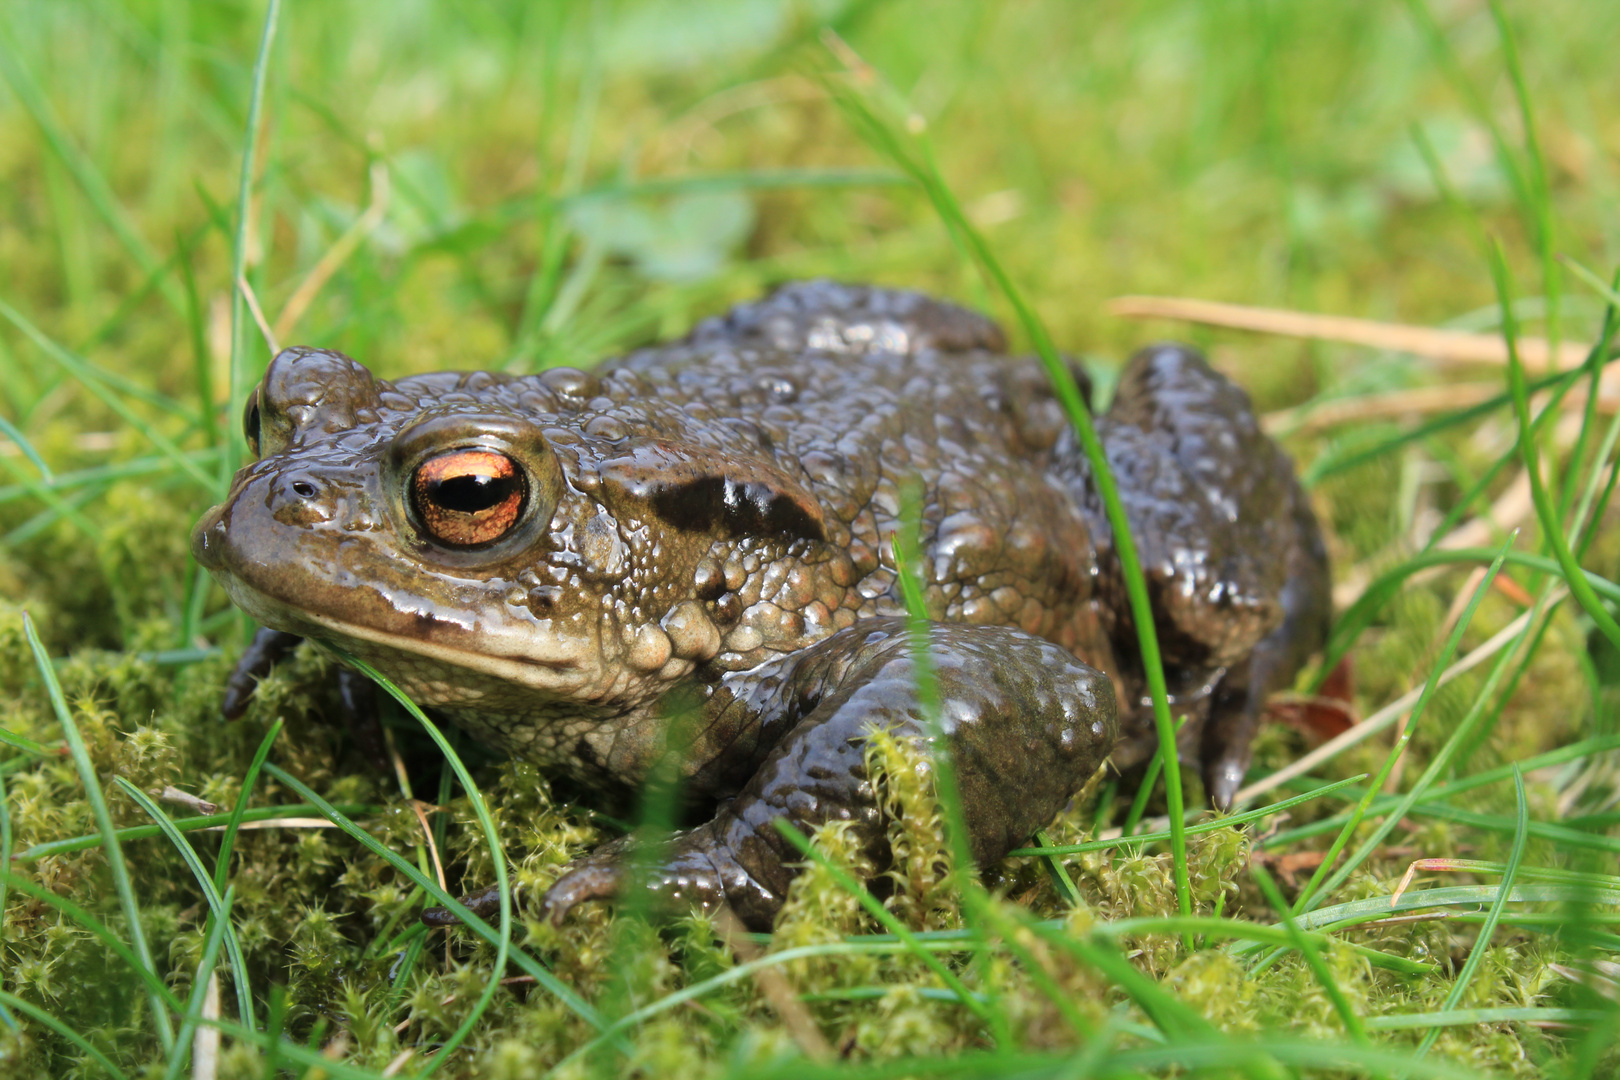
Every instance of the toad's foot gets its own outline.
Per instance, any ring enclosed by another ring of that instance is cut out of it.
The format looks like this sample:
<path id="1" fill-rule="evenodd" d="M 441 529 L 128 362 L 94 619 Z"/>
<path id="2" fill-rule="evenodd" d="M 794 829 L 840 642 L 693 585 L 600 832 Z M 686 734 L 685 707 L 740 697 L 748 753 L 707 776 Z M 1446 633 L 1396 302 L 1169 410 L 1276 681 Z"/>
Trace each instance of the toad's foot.
<path id="1" fill-rule="evenodd" d="M 337 671 L 338 707 L 333 721 L 338 728 L 349 733 L 357 748 L 376 772 L 387 776 L 393 768 L 378 708 L 375 686 L 370 679 L 346 667 Z M 237 720 L 245 714 L 260 682 L 279 664 L 286 660 L 304 639 L 298 635 L 261 626 L 228 677 L 220 713 L 227 720 Z"/>

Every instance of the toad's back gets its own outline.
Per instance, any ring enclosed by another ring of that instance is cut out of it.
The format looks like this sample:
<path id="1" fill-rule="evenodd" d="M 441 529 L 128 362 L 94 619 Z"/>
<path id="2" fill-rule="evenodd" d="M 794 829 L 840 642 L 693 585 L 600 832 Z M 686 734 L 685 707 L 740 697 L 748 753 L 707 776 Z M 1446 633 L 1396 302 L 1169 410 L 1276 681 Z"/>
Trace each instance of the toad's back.
<path id="1" fill-rule="evenodd" d="M 866 615 L 901 613 L 888 539 L 896 526 L 904 486 L 917 485 L 930 615 L 945 621 L 1010 625 L 1059 642 L 1105 668 L 1113 664 L 1094 609 L 1097 560 L 1071 470 L 1054 470 L 1056 460 L 1073 458 L 1066 420 L 1038 364 L 1004 356 L 1001 331 L 983 317 L 909 293 L 814 283 L 791 288 L 702 325 L 683 343 L 636 353 L 605 368 L 604 383 L 612 389 L 621 371 L 634 373 L 639 388 L 607 415 L 622 419 L 626 430 L 645 431 L 648 397 L 678 405 L 686 417 L 725 427 L 734 466 L 762 458 L 801 485 L 822 511 L 827 543 L 791 552 L 794 567 L 822 567 L 815 587 L 749 590 L 739 597 L 746 617 L 761 600 L 781 608 L 785 626 L 762 626 L 774 613 L 753 619 L 774 649 L 802 647 L 821 633 L 820 598 L 837 630 Z M 763 658 L 744 648 L 724 664 L 749 666 Z M 737 546 L 715 536 L 714 557 L 731 559 Z M 799 619 L 808 609 L 810 638 L 796 641 Z"/>
<path id="2" fill-rule="evenodd" d="M 634 372 L 643 391 L 626 395 L 621 415 L 628 430 L 644 423 L 647 393 L 737 431 L 748 447 L 800 481 L 824 510 L 833 562 L 819 591 L 839 630 L 856 618 L 902 611 L 886 544 L 897 522 L 902 485 L 919 483 L 929 615 L 944 621 L 1008 625 L 1059 643 L 1112 675 L 1131 702 L 1141 697 L 1134 628 L 1106 517 L 1086 463 L 1045 375 L 1032 359 L 1006 357 L 1000 328 L 974 313 L 912 293 L 819 282 L 790 287 L 699 326 L 684 342 L 635 353 L 604 370 Z M 1111 409 L 1097 420 L 1152 589 L 1172 693 L 1195 722 L 1214 700 L 1215 686 L 1296 608 L 1288 676 L 1319 643 L 1327 612 L 1327 568 L 1315 524 L 1286 457 L 1260 432 L 1245 394 L 1184 348 L 1162 346 L 1139 354 L 1120 379 Z M 798 613 L 809 615 L 810 640 L 819 633 L 821 613 L 804 589 L 754 593 L 744 593 L 741 646 L 752 644 L 751 622 L 773 648 L 800 646 Z M 720 661 L 735 670 L 765 656 L 742 647 Z M 1146 745 L 1140 737 L 1116 757 L 1126 766 Z M 794 564 L 808 566 L 823 552 L 798 551 Z M 856 579 L 847 587 L 841 557 L 852 562 Z M 1194 722 L 1184 737 L 1193 746 L 1201 726 Z"/>

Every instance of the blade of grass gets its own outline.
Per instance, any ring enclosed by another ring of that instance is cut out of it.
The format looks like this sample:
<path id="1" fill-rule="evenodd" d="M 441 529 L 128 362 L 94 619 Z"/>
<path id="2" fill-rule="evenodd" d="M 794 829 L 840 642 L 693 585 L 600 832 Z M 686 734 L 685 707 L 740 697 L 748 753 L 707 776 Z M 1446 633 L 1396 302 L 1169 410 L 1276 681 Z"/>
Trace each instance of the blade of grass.
<path id="1" fill-rule="evenodd" d="M 1440 1011 L 1370 1017 L 1366 1022 L 1369 1029 L 1380 1031 L 1407 1030 L 1515 1022 L 1582 1024 L 1595 1022 L 1610 1015 L 1597 1010 L 1550 1007 L 1496 1007 L 1471 1009 L 1448 1009 Z"/>
<path id="2" fill-rule="evenodd" d="M 1411 691 L 1380 709 L 1348 730 L 1239 791 L 1233 802 L 1239 805 L 1308 773 L 1320 765 L 1392 725 L 1409 712 L 1424 692 L 1420 687 Z M 1438 682 L 1443 685 L 1472 669 L 1521 639 L 1527 628 L 1531 627 L 1533 611 L 1524 611 L 1488 640 L 1440 672 Z M 1556 601 L 1556 594 L 1550 594 L 1549 603 Z"/>
<path id="3" fill-rule="evenodd" d="M 297 1045 L 283 1039 L 286 1016 L 286 989 L 278 984 L 272 984 L 267 1003 L 267 1023 L 263 1042 L 259 1044 L 264 1051 L 262 1075 L 278 1079 L 281 1073 L 280 1055 L 283 1046 Z"/>
<path id="4" fill-rule="evenodd" d="M 1606 283 L 1595 273 L 1575 259 L 1566 255 L 1559 260 L 1574 273 L 1578 279 L 1592 288 L 1607 303 L 1606 318 L 1620 305 L 1620 273 L 1615 283 Z"/>
<path id="5" fill-rule="evenodd" d="M 165 457 L 148 456 L 117 463 L 57 474 L 49 487 L 54 492 L 68 492 L 78 487 L 138 476 L 145 476 L 173 471 L 175 467 L 173 461 Z M 0 505 L 31 495 L 35 489 L 19 484 L 0 487 Z M 215 451 L 190 451 L 187 455 L 200 465 L 208 463 Z"/>
<path id="6" fill-rule="evenodd" d="M 1305 487 L 1314 488 L 1322 481 L 1378 459 L 1415 442 L 1424 441 L 1453 428 L 1484 417 L 1511 403 L 1511 393 L 1504 393 L 1473 406 L 1440 415 L 1367 448 L 1348 452 L 1345 456 L 1335 457 L 1328 455 L 1314 461 L 1301 471 L 1300 480 Z M 1561 399 L 1580 377 L 1584 369 L 1577 368 L 1540 377 L 1530 382 L 1531 392 L 1535 393 L 1552 388 Z M 1542 415 L 1552 415 L 1545 409 Z M 1605 364 L 1613 361 L 1605 357 Z"/>
<path id="7" fill-rule="evenodd" d="M 339 650 L 333 649 L 344 662 L 368 677 L 392 696 L 422 727 L 437 746 L 455 773 L 480 825 L 489 848 L 500 897 L 500 920 L 492 975 L 463 1023 L 441 1045 L 434 1057 L 414 1074 L 419 1077 L 429 1076 L 439 1068 L 468 1037 L 489 1006 L 504 974 L 511 950 L 511 898 L 504 851 L 497 831 L 482 794 L 458 754 L 440 730 L 407 695 L 368 664 Z"/>
<path id="8" fill-rule="evenodd" d="M 578 192 L 584 181 L 604 81 L 601 43 L 603 27 L 600 9 L 593 9 L 582 34 L 577 61 L 581 66 L 569 130 L 567 151 L 559 167 L 543 168 L 559 178 L 549 190 L 539 189 L 531 202 L 533 221 L 542 236 L 538 264 L 531 278 L 513 336 L 517 344 L 504 366 L 510 371 L 528 365 L 545 344 L 566 323 L 581 291 L 601 266 L 601 253 L 591 243 L 572 268 L 573 291 L 564 282 L 564 272 L 574 232 L 565 215 L 567 197 Z M 560 95 L 554 67 L 545 73 L 550 85 L 540 118 L 541 136 L 538 147 L 547 147 L 546 132 L 554 116 L 553 104 Z M 548 47 L 556 49 L 562 35 L 551 34 Z"/>
<path id="9" fill-rule="evenodd" d="M 68 752 L 65 743 L 53 746 L 47 746 L 0 727 L 0 742 L 37 757 L 56 757 L 67 756 Z"/>
<path id="10" fill-rule="evenodd" d="M 45 1010 L 0 989 L 0 1004 L 26 1016 L 48 1028 L 80 1049 L 115 1080 L 127 1080 L 126 1074 L 119 1069 L 98 1049 L 77 1031 Z"/>
<path id="11" fill-rule="evenodd" d="M 186 302 L 187 329 L 192 358 L 192 374 L 203 437 L 209 448 L 219 448 L 223 439 L 213 385 L 213 367 L 206 339 L 205 319 L 192 262 L 194 247 L 202 239 L 200 230 L 190 238 L 177 236 L 176 259 L 180 268 Z"/>
<path id="12" fill-rule="evenodd" d="M 1212 915 L 1132 917 L 1096 923 L 1089 932 L 1095 937 L 1113 942 L 1156 934 L 1191 934 L 1288 946 L 1291 940 L 1282 926 Z M 920 946 L 933 951 L 990 950 L 1004 947 L 1003 943 L 986 942 L 975 930 L 918 931 L 913 935 Z M 1408 974 L 1434 974 L 1438 969 L 1436 965 L 1386 953 L 1353 942 L 1339 941 L 1340 945 L 1352 949 L 1377 966 Z M 854 944 L 900 946 L 899 940 L 890 934 L 875 933 L 846 936 L 843 941 Z M 1036 924 L 1052 931 L 1065 932 L 1068 924 L 1062 919 L 1051 919 Z M 1326 945 L 1330 940 L 1325 934 L 1301 930 L 1319 944 Z"/>
<path id="13" fill-rule="evenodd" d="M 1298 950 L 1328 997 L 1346 1031 L 1357 1044 L 1368 1045 L 1368 1040 L 1365 1028 L 1312 941 L 1301 933 L 1293 915 L 1275 882 L 1260 863 L 1252 863 L 1250 870 L 1259 888 L 1278 915 L 1294 948 Z"/>
<path id="14" fill-rule="evenodd" d="M 193 229 L 189 235 L 176 231 L 177 248 L 163 262 L 150 271 L 138 285 L 123 294 L 114 310 L 87 335 L 77 342 L 76 351 L 86 355 L 108 340 L 153 293 L 159 290 L 166 280 L 181 264 L 181 253 L 188 245 L 195 246 L 208 231 L 209 225 L 205 223 Z M 158 397 L 157 391 L 148 391 Z"/>
<path id="15" fill-rule="evenodd" d="M 1435 974 L 1439 969 L 1437 965 L 1383 952 L 1354 942 L 1339 941 L 1326 934 L 1303 931 L 1296 923 L 1292 932 L 1281 925 L 1261 924 L 1239 919 L 1195 915 L 1190 917 L 1172 916 L 1146 916 L 1099 922 L 1091 933 L 1116 940 L 1156 933 L 1189 933 L 1209 937 L 1256 941 L 1285 947 L 1294 946 L 1296 933 L 1319 949 L 1335 941 L 1357 953 L 1375 966 L 1405 974 L 1418 975 Z"/>
<path id="16" fill-rule="evenodd" d="M 1620 875 L 1602 874 L 1584 871 L 1542 867 L 1529 867 L 1519 866 L 1516 876 L 1525 880 L 1558 882 L 1566 884 L 1591 886 L 1595 888 L 1620 889 Z M 1444 858 L 1432 860 L 1422 860 L 1417 864 L 1420 868 L 1441 869 L 1452 872 L 1504 874 L 1509 864 L 1484 860 Z M 1437 865 L 1425 867 L 1429 862 Z M 1530 823 L 1526 822 L 1527 835 Z M 1514 763 L 1514 768 L 1519 768 L 1518 763 Z"/>
<path id="17" fill-rule="evenodd" d="M 1379 772 L 1369 785 L 1305 887 L 1300 891 L 1290 912 L 1296 916 L 1303 911 L 1357 829 L 1396 764 L 1404 754 L 1413 734 L 1413 728 L 1409 725 L 1396 741 Z"/>
<path id="18" fill-rule="evenodd" d="M 922 494 L 920 478 L 912 477 L 901 485 L 899 522 L 891 540 L 898 581 L 906 611 L 906 623 L 916 693 L 931 747 L 935 774 L 935 794 L 946 824 L 946 838 L 952 854 L 952 873 L 957 891 L 970 910 L 983 917 L 986 909 L 972 876 L 974 865 L 960 789 L 942 718 L 942 696 L 933 662 L 931 631 L 920 574 L 922 558 L 919 546 Z M 992 991 L 988 968 L 980 969 L 988 1003 L 987 1016 L 997 1046 L 1006 1047 L 1011 1043 L 1011 1032 L 998 995 Z"/>
<path id="19" fill-rule="evenodd" d="M 1535 200 L 1531 197 L 1531 188 L 1496 118 L 1496 113 L 1467 74 L 1443 29 L 1423 0 L 1407 0 L 1407 6 L 1448 78 L 1463 97 L 1476 119 L 1488 132 L 1496 149 L 1498 162 L 1502 167 L 1519 203 L 1531 219 L 1530 223 L 1533 227 L 1540 217 L 1534 213 Z"/>
<path id="20" fill-rule="evenodd" d="M 1343 656 L 1353 642 L 1353 636 L 1373 622 L 1379 610 L 1400 583 L 1415 573 L 1433 567 L 1457 564 L 1487 562 L 1499 553 L 1487 548 L 1456 548 L 1445 550 L 1436 550 L 1414 556 L 1383 574 L 1340 618 L 1339 626 L 1351 625 L 1351 631 L 1335 630 L 1336 642 L 1330 644 L 1327 655 L 1331 658 Z M 1509 564 L 1563 578 L 1565 567 L 1552 558 L 1527 552 L 1509 550 L 1504 559 Z M 1581 577 L 1598 594 L 1620 603 L 1620 585 L 1588 570 L 1581 570 Z"/>
<path id="21" fill-rule="evenodd" d="M 1385 582 L 1368 588 L 1348 612 L 1336 620 L 1318 675 L 1317 686 L 1344 656 L 1381 607 L 1394 593 L 1396 582 Z M 1517 444 L 1499 456 L 1447 513 L 1441 523 L 1431 533 L 1418 557 L 1430 555 L 1512 460 L 1519 458 Z M 1549 395 L 1544 408 L 1535 417 L 1532 427 L 1538 438 L 1553 417 L 1559 415 L 1561 401 L 1582 370 L 1590 371 L 1600 358 L 1610 356 L 1610 336 L 1601 336 L 1597 344 L 1589 350 L 1580 369 L 1562 376 Z M 1506 404 L 1511 398 L 1511 392 L 1505 392 L 1497 400 Z M 1606 312 L 1605 331 L 1611 330 Z"/>
<path id="22" fill-rule="evenodd" d="M 1536 838 L 1550 841 L 1562 847 L 1620 853 L 1620 837 L 1605 835 L 1533 820 L 1529 825 L 1530 834 Z M 1463 809 L 1443 804 L 1416 804 L 1410 812 L 1424 816 L 1511 835 L 1514 831 L 1513 819 Z"/>
<path id="23" fill-rule="evenodd" d="M 195 1034 L 201 1018 L 209 984 L 214 975 L 219 949 L 230 925 L 229 914 L 234 898 L 234 886 L 227 890 L 221 902 L 221 912 L 212 919 L 202 956 L 195 974 L 191 994 L 174 1047 L 170 1054 L 163 1080 L 177 1080 L 190 1055 Z M 245 984 L 238 980 L 238 997 L 242 998 L 246 992 Z M 243 1026 L 251 1030 L 253 1025 L 245 1020 Z"/>
<path id="24" fill-rule="evenodd" d="M 1587 396 L 1582 408 L 1582 420 L 1575 443 L 1570 451 L 1560 486 L 1563 494 L 1559 509 L 1559 520 L 1567 520 L 1571 509 L 1570 501 L 1576 489 L 1576 478 L 1585 460 L 1589 437 L 1596 424 L 1597 409 L 1602 387 L 1602 368 L 1597 353 L 1606 352 L 1620 324 L 1620 314 L 1612 303 L 1605 306 L 1599 337 L 1598 347 L 1587 357 Z M 1595 482 L 1605 455 L 1600 455 L 1594 463 L 1588 491 Z M 1620 422 L 1618 411 L 1610 429 Z M 1572 524 L 1571 533 L 1579 533 L 1579 527 Z M 1616 271 L 1616 282 L 1620 284 L 1620 271 Z"/>
<path id="25" fill-rule="evenodd" d="M 99 542 L 104 534 L 98 526 L 79 512 L 80 507 L 91 500 L 92 493 L 81 490 L 64 497 L 44 483 L 33 478 L 17 463 L 8 458 L 0 458 L 0 467 L 22 482 L 20 486 L 29 494 L 46 505 L 46 510 L 21 526 L 6 534 L 1 542 L 6 546 L 16 546 L 47 528 L 58 520 L 66 520 L 92 542 Z"/>
<path id="26" fill-rule="evenodd" d="M 1558 560 L 1571 593 L 1611 643 L 1620 649 L 1620 626 L 1601 604 L 1570 549 L 1540 473 L 1538 449 L 1531 428 L 1526 380 L 1516 349 L 1517 326 L 1511 311 L 1512 299 L 1511 279 L 1501 246 L 1498 241 L 1492 245 L 1491 267 L 1503 313 L 1503 332 L 1509 354 L 1508 377 L 1520 430 L 1519 451 L 1530 480 L 1532 497 L 1542 529 L 1544 540 Z"/>
<path id="27" fill-rule="evenodd" d="M 131 945 L 143 968 L 155 970 L 140 918 L 140 910 L 94 764 L 65 699 L 54 668 L 39 638 L 31 617 L 25 611 L 23 619 L 24 633 L 66 741 L 99 831 L 100 842 L 128 928 Z M 160 1042 L 166 1054 L 173 1049 L 174 1031 L 161 997 L 148 986 L 147 991 Z"/>
<path id="28" fill-rule="evenodd" d="M 403 997 L 411 975 L 427 943 L 427 927 L 419 922 L 416 928 L 422 931 L 407 944 L 405 952 L 390 975 L 390 988 L 385 1015 L 392 1016 L 398 1008 Z"/>
<path id="29" fill-rule="evenodd" d="M 1455 979 L 1442 1007 L 1442 1011 L 1457 1009 L 1479 967 L 1489 949 L 1494 932 L 1504 910 L 1519 869 L 1528 837 L 1528 808 L 1522 773 L 1515 764 L 1514 773 L 1518 829 L 1504 869 L 1497 899 L 1490 909 L 1476 939 L 1474 946 Z M 1438 1030 L 1431 1030 L 1423 1039 L 1415 1052 L 1416 1058 L 1422 1058 L 1433 1046 L 1438 1037 Z"/>
<path id="30" fill-rule="evenodd" d="M 13 855 L 13 862 L 27 862 L 99 846 L 103 840 L 99 834 L 40 843 Z M 321 808 L 312 802 L 263 807 L 246 811 L 241 819 L 245 822 L 258 822 L 277 818 L 306 816 L 318 812 Z M 174 827 L 181 832 L 228 827 L 234 812 L 171 820 Z M 157 825 L 137 825 L 116 830 L 115 835 L 119 841 L 153 838 L 163 833 Z M 339 812 L 352 815 L 381 813 L 384 807 L 368 804 L 338 804 Z"/>
<path id="31" fill-rule="evenodd" d="M 1120 830 L 1124 836 L 1130 836 L 1135 830 L 1144 815 L 1149 797 L 1157 784 L 1164 761 L 1164 745 L 1162 741 L 1155 749 Z M 1188 718 L 1184 716 L 1176 722 L 1177 735 Z"/>
<path id="32" fill-rule="evenodd" d="M 1273 815 L 1301 804 L 1322 797 L 1366 779 L 1367 774 L 1359 774 L 1272 804 L 1188 826 L 1185 830 L 1186 835 L 1196 835 L 1239 825 Z M 1007 856 L 1052 856 L 1078 854 L 1111 849 L 1129 845 L 1168 840 L 1172 834 L 1167 829 L 1156 832 L 1110 838 L 1054 847 L 1025 847 L 1012 850 Z"/>
<path id="33" fill-rule="evenodd" d="M 1044 941 L 1101 973 L 1126 993 L 1167 1037 L 1175 1039 L 1213 1035 L 1217 1031 L 1197 1012 L 1166 991 L 1136 968 L 1105 938 L 1084 939 L 1072 935 L 1065 930 L 1031 922 L 1027 927 Z"/>
<path id="34" fill-rule="evenodd" d="M 1071 907 L 1080 904 L 1082 899 L 1067 870 L 1057 857 L 1050 855 L 1042 855 L 1042 862 L 1053 883 L 1055 890 L 1063 901 Z M 1032 835 L 1036 846 L 1043 849 L 1051 846 L 1044 830 L 1038 830 Z"/>
<path id="35" fill-rule="evenodd" d="M 1524 154 L 1527 162 L 1526 215 L 1541 259 L 1543 276 L 1544 318 L 1551 350 L 1556 354 L 1560 337 L 1560 280 L 1557 270 L 1556 247 L 1556 224 L 1550 195 L 1547 171 L 1538 135 L 1535 114 L 1519 57 L 1515 37 L 1498 0 L 1490 0 L 1489 6 L 1497 31 L 1503 60 L 1519 111 Z M 1511 318 L 1511 311 L 1504 310 L 1504 315 Z"/>
<path id="36" fill-rule="evenodd" d="M 38 470 L 42 481 L 48 485 L 55 485 L 56 478 L 47 463 L 32 444 L 16 426 L 2 415 L 0 415 L 0 433 L 7 437 L 18 447 L 20 451 Z"/>
<path id="37" fill-rule="evenodd" d="M 1478 907 L 1493 904 L 1501 892 L 1508 892 L 1508 903 L 1554 904 L 1575 903 L 1620 907 L 1620 890 L 1594 889 L 1584 885 L 1570 886 L 1559 884 L 1516 884 L 1509 891 L 1496 886 L 1459 886 L 1422 890 L 1410 890 L 1396 898 L 1379 896 L 1316 909 L 1302 914 L 1298 924 L 1305 929 L 1339 930 L 1359 922 L 1381 920 L 1404 913 L 1443 907 Z"/>
<path id="38" fill-rule="evenodd" d="M 229 905 L 216 888 L 202 861 L 191 844 L 155 802 L 122 776 L 116 778 L 117 784 L 159 827 L 180 855 L 195 878 L 211 913 L 211 919 L 215 924 L 223 923 L 222 932 L 231 965 L 235 995 L 242 1024 L 248 1027 L 255 1027 L 251 1003 L 251 990 L 248 980 L 245 957 L 234 929 L 228 921 Z M 183 1032 L 175 1046 L 178 1053 L 183 1043 L 188 1046 L 191 1035 Z"/>
<path id="39" fill-rule="evenodd" d="M 247 382 L 247 351 L 248 321 L 245 315 L 245 295 L 241 284 L 245 279 L 251 220 L 250 208 L 260 148 L 261 118 L 271 55 L 279 23 L 281 0 L 267 0 L 255 65 L 243 139 L 231 263 L 230 356 L 228 372 L 226 402 L 240 402 Z M 225 441 L 221 475 L 217 479 L 218 492 L 223 494 L 241 462 L 242 443 L 233 436 Z"/>
<path id="40" fill-rule="evenodd" d="M 1303 910 L 1308 910 L 1342 885 L 1373 852 L 1404 818 L 1407 812 L 1440 776 L 1495 688 L 1515 649 L 1510 647 L 1501 652 L 1467 716 L 1452 732 L 1441 749 L 1401 801 L 1389 812 L 1349 859 L 1323 885 L 1321 891 L 1312 895 Z M 1439 684 L 1440 673 L 1449 665 L 1480 603 L 1502 566 L 1509 546 L 1514 541 L 1511 536 L 1505 543 L 1472 596 L 1437 657 L 1407 724 L 1408 730 L 1414 730 Z M 1519 631 L 1518 642 L 1523 642 L 1533 619 Z"/>
<path id="41" fill-rule="evenodd" d="M 1068 420 L 1079 437 L 1112 532 L 1115 551 L 1127 589 L 1160 744 L 1173 749 L 1164 755 L 1164 776 L 1169 814 L 1176 894 L 1182 914 L 1192 914 L 1184 825 L 1184 803 L 1179 762 L 1173 750 L 1175 735 L 1151 602 L 1127 515 L 1106 456 L 1079 388 L 1041 321 L 964 212 L 938 170 L 921 135 L 915 136 L 916 154 L 909 153 L 899 135 L 853 90 L 833 87 L 834 97 L 868 143 L 895 163 L 924 189 L 953 238 L 963 246 L 984 276 L 1014 309 L 1019 323 L 1032 344 Z"/>
<path id="42" fill-rule="evenodd" d="M 241 791 L 226 823 L 216 859 L 213 881 L 216 890 L 223 890 L 230 874 L 230 860 L 237 834 L 245 817 L 255 784 L 271 749 L 283 726 L 284 720 L 278 717 L 272 724 L 261 741 L 242 780 Z M 254 1026 L 251 1019 L 244 1019 L 244 1023 L 250 1027 Z"/>
<path id="43" fill-rule="evenodd" d="M 1515 764 L 1527 772 L 1566 763 L 1620 748 L 1620 733 L 1583 740 L 1524 760 L 1483 771 L 1436 786 L 1429 793 L 1431 800 L 1440 800 L 1493 783 L 1510 778 Z M 1301 840 L 1329 831 L 1344 824 L 1349 815 L 1341 814 L 1297 829 L 1279 833 L 1269 838 L 1269 843 L 1283 850 Z M 1372 805 L 1373 812 L 1379 812 L 1398 801 L 1395 796 L 1381 795 Z"/>

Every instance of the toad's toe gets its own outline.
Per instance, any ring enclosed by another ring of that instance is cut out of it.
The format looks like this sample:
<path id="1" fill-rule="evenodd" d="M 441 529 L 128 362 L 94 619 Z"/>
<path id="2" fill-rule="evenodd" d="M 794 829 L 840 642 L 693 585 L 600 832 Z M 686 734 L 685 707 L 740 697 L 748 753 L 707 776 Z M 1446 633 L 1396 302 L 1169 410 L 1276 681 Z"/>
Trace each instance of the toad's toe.
<path id="1" fill-rule="evenodd" d="M 542 908 L 553 925 L 561 925 L 570 910 L 578 904 L 593 900 L 612 899 L 621 893 L 626 881 L 626 873 L 623 866 L 615 862 L 587 862 L 568 872 L 548 889 L 542 901 Z"/>

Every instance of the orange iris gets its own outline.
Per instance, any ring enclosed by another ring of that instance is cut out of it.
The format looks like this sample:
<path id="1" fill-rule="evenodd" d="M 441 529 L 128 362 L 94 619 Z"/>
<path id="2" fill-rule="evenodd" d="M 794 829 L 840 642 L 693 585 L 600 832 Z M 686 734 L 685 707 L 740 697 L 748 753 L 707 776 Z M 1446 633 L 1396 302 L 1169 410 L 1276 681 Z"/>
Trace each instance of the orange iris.
<path id="1" fill-rule="evenodd" d="M 411 492 L 413 505 L 421 525 L 434 539 L 451 547 L 474 547 L 494 542 L 510 531 L 521 517 L 528 492 L 524 475 L 513 460 L 501 452 L 483 449 L 460 449 L 440 454 L 420 464 L 412 477 Z"/>

